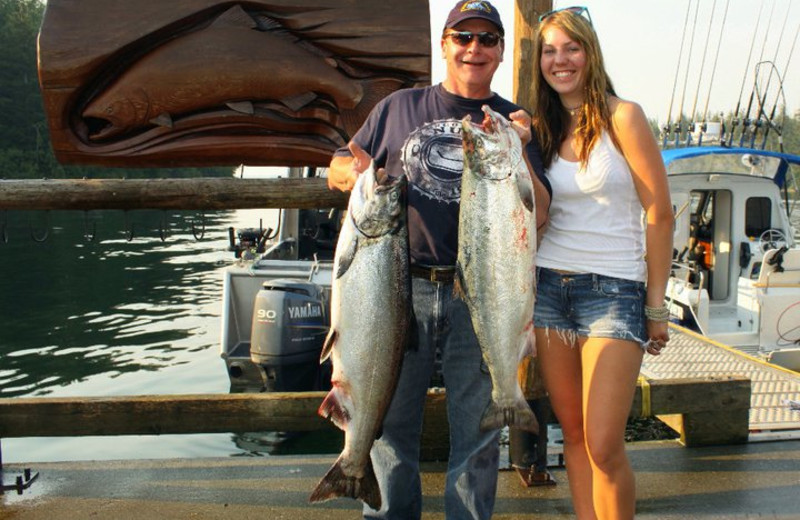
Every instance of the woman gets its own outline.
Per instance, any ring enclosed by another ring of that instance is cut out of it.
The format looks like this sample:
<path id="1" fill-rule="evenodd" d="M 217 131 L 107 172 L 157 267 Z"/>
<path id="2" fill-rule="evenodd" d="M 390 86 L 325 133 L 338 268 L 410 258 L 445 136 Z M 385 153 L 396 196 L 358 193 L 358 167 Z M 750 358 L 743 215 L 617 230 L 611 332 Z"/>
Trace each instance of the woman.
<path id="1" fill-rule="evenodd" d="M 669 339 L 664 298 L 672 251 L 673 217 L 665 170 L 653 133 L 640 106 L 616 96 L 604 65 L 599 43 L 585 8 L 568 8 L 546 14 L 540 19 L 535 46 L 534 90 L 536 98 L 534 129 L 543 148 L 543 157 L 553 192 L 549 223 L 537 255 L 538 293 L 534 316 L 538 356 L 551 402 L 563 432 L 565 461 L 575 511 L 579 519 L 632 519 L 635 511 L 635 481 L 625 452 L 624 432 L 644 351 L 656 356 Z"/>

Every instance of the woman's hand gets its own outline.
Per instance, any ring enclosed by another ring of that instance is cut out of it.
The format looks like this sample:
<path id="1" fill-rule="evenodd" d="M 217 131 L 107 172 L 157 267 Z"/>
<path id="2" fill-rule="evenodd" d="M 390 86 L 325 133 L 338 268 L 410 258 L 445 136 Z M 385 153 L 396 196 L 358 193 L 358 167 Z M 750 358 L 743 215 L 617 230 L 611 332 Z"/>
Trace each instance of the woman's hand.
<path id="1" fill-rule="evenodd" d="M 659 355 L 669 340 L 668 322 L 664 321 L 657 321 L 647 320 L 646 327 L 649 339 L 646 345 L 646 351 L 652 355 Z"/>

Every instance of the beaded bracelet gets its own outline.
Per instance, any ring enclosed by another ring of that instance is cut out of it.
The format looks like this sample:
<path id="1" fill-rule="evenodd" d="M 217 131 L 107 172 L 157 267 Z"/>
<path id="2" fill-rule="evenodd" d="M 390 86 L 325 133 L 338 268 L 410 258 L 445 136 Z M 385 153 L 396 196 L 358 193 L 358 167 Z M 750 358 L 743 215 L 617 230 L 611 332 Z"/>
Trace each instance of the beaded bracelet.
<path id="1" fill-rule="evenodd" d="M 656 322 L 666 322 L 669 320 L 670 314 L 669 308 L 665 305 L 657 307 L 652 307 L 645 305 L 644 310 L 645 316 L 648 320 Z"/>

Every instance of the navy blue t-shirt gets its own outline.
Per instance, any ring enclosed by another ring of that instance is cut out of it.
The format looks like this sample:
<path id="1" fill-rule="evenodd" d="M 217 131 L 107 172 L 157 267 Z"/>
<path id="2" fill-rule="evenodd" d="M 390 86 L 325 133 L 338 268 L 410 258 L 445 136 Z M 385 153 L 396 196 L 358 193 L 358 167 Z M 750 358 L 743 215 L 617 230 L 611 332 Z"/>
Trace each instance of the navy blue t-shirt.
<path id="1" fill-rule="evenodd" d="M 468 114 L 478 123 L 485 117 L 480 107 L 487 105 L 500 114 L 507 117 L 521 108 L 496 94 L 487 99 L 469 99 L 450 94 L 440 84 L 428 87 L 398 90 L 377 104 L 353 140 L 373 157 L 376 167 L 383 167 L 391 177 L 398 177 L 404 174 L 408 177 L 408 219 L 411 263 L 429 265 L 455 265 L 457 253 L 460 192 L 463 168 L 462 131 L 461 120 Z M 533 139 L 526 149 L 529 160 L 539 178 L 550 192 L 550 186 L 545 176 L 539 144 Z M 336 156 L 349 156 L 349 150 L 345 146 L 336 152 Z"/>

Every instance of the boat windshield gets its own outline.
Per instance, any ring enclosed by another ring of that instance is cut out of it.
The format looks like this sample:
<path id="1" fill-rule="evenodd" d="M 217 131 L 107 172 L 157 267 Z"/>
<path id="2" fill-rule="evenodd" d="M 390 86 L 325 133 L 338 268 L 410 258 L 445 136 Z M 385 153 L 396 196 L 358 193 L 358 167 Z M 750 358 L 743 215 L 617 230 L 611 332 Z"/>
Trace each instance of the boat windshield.
<path id="1" fill-rule="evenodd" d="M 667 172 L 671 175 L 697 173 L 723 173 L 761 177 L 775 180 L 785 176 L 788 163 L 782 159 L 775 157 L 737 153 L 720 153 L 716 154 L 689 156 L 672 159 L 667 164 Z"/>

